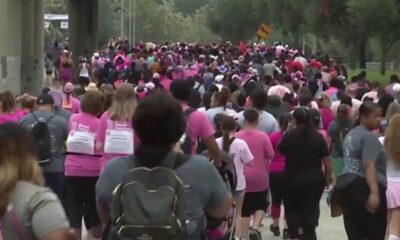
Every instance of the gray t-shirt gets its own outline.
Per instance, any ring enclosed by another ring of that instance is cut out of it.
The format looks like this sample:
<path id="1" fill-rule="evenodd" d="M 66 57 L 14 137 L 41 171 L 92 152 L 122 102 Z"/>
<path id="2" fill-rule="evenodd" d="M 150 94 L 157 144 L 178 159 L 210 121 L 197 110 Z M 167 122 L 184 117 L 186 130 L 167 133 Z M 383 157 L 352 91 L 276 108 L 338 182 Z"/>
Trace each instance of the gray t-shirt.
<path id="1" fill-rule="evenodd" d="M 188 221 L 187 225 L 188 231 L 191 236 L 191 240 L 200 240 L 202 229 L 204 226 L 204 209 L 212 208 L 222 204 L 228 196 L 228 191 L 217 171 L 207 159 L 201 156 L 191 156 L 191 158 L 183 165 L 176 170 L 185 185 L 185 192 L 183 196 L 183 202 L 185 202 L 185 209 L 186 217 Z M 122 180 L 123 177 L 129 170 L 138 165 L 135 159 L 130 156 L 115 159 L 108 163 L 101 175 L 96 186 L 96 198 L 98 203 L 105 209 L 112 209 L 113 191 Z M 163 162 L 162 166 L 172 166 L 176 158 L 176 153 L 171 152 Z"/>
<path id="2" fill-rule="evenodd" d="M 22 181 L 18 182 L 12 195 L 11 195 L 8 209 L 5 215 L 1 220 L 3 239 L 12 240 L 31 240 L 42 239 L 47 234 L 53 231 L 64 228 L 69 228 L 69 223 L 64 210 L 60 202 L 55 194 L 50 189 L 38 186 L 28 182 Z"/>
<path id="3" fill-rule="evenodd" d="M 206 113 L 210 123 L 213 125 L 214 125 L 214 120 L 215 116 L 221 113 L 224 114 L 228 116 L 235 116 L 237 115 L 236 111 L 233 110 L 228 108 L 220 107 L 216 107 L 214 108 L 208 109 Z"/>
<path id="4" fill-rule="evenodd" d="M 53 115 L 48 124 L 51 142 L 51 148 L 52 155 L 51 162 L 41 165 L 43 171 L 48 172 L 64 172 L 65 150 L 64 144 L 68 136 L 68 124 L 67 120 L 60 116 L 56 115 L 52 112 L 46 111 L 37 111 L 32 114 L 26 116 L 20 121 L 20 126 L 30 131 L 37 123 L 37 119 L 32 115 L 35 114 L 40 121 L 47 121 Z"/>
<path id="5" fill-rule="evenodd" d="M 266 133 L 267 134 L 271 134 L 278 131 L 279 129 L 279 127 L 277 121 L 273 115 L 265 111 L 259 111 L 259 123 L 257 129 Z M 238 114 L 238 123 L 242 128 L 244 125 L 244 111 L 243 111 Z"/>
<path id="6" fill-rule="evenodd" d="M 344 141 L 343 147 L 344 157 L 344 162 L 343 175 L 347 175 L 345 182 L 350 182 L 357 176 L 365 177 L 364 161 L 371 161 L 375 162 L 376 166 L 377 177 L 377 181 L 384 186 L 388 185 L 387 184 L 386 169 L 386 159 L 383 147 L 376 136 L 369 130 L 362 126 L 358 126 L 349 132 Z"/>
<path id="7" fill-rule="evenodd" d="M 271 63 L 267 63 L 263 66 L 264 70 L 265 76 L 269 76 L 273 77 L 273 73 L 276 68 L 275 64 Z"/>
<path id="8" fill-rule="evenodd" d="M 72 115 L 72 113 L 62 108 L 55 108 L 55 112 L 54 110 L 55 115 L 59 116 L 63 118 L 68 122 L 70 118 Z"/>

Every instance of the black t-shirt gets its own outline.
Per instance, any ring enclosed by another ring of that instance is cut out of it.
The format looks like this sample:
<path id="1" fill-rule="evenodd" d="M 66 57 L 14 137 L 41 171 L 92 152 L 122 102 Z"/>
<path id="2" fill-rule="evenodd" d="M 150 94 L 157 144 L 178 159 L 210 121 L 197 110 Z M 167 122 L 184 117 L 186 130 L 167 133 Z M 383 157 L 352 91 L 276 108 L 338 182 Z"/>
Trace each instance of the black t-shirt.
<path id="1" fill-rule="evenodd" d="M 309 183 L 321 179 L 323 180 L 322 164 L 323 158 L 329 156 L 329 152 L 328 147 L 322 135 L 313 129 L 304 129 L 304 126 L 299 128 L 296 128 L 286 133 L 279 144 L 278 149 L 286 158 L 285 172 L 288 177 L 292 177 L 293 179 Z"/>

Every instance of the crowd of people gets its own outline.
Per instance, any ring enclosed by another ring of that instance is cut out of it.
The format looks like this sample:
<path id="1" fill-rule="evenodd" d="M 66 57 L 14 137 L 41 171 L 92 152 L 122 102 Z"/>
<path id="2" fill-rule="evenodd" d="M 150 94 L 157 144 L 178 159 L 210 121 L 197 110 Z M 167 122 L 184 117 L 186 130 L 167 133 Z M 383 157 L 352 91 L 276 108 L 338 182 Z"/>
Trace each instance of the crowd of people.
<path id="1" fill-rule="evenodd" d="M 268 46 L 264 43 L 226 43 L 206 45 L 192 43 L 139 44 L 130 48 L 128 41 L 110 41 L 107 48 L 90 56 L 80 56 L 75 66 L 72 52 L 55 44 L 46 64 L 47 84 L 39 96 L 22 95 L 16 97 L 9 90 L 0 93 L 0 228 L 3 239 L 81 240 L 84 225 L 91 239 L 210 239 L 259 240 L 267 213 L 271 215 L 272 223 L 268 226 L 273 236 L 288 239 L 317 240 L 316 229 L 319 223 L 321 198 L 326 191 L 333 216 L 343 216 L 345 230 L 349 240 L 400 240 L 400 151 L 400 79 L 394 74 L 386 87 L 368 78 L 366 71 L 354 77 L 347 76 L 346 67 L 328 56 L 317 53 L 307 56 L 301 50 L 281 45 Z M 285 225 L 279 225 L 282 217 Z"/>

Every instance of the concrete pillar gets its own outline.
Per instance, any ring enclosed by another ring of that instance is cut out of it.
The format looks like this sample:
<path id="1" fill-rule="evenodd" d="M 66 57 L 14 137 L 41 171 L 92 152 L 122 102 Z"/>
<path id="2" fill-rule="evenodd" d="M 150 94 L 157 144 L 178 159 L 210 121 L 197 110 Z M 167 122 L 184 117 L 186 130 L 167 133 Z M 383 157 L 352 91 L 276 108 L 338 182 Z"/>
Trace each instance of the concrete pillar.
<path id="1" fill-rule="evenodd" d="M 20 93 L 21 87 L 21 32 L 22 28 L 21 21 L 22 0 L 0 0 L 0 71 L 0 91 L 10 90 L 14 93 Z"/>
<path id="2" fill-rule="evenodd" d="M 34 81 L 32 87 L 33 91 L 39 94 L 41 90 L 45 76 L 44 69 L 44 12 L 45 14 L 44 0 L 35 0 L 35 9 L 34 30 L 35 28 L 34 35 L 34 60 L 33 71 Z"/>
<path id="3" fill-rule="evenodd" d="M 32 0 L 28 1 L 22 0 L 0 0 L 0 87 L 0 91 L 9 90 L 16 94 L 27 92 L 31 94 L 38 94 L 41 87 L 41 83 L 43 76 L 43 48 L 44 44 L 43 19 L 43 14 L 44 10 L 40 11 L 43 6 L 43 0 Z M 40 21 L 41 27 L 34 27 L 39 26 Z"/>
<path id="4" fill-rule="evenodd" d="M 92 54 L 93 51 L 97 49 L 98 39 L 98 8 L 99 0 L 70 0 L 69 3 L 69 46 L 73 54 L 75 60 L 80 56 L 87 54 Z"/>
<path id="5" fill-rule="evenodd" d="M 24 1 L 22 12 L 22 36 L 20 40 L 21 48 L 22 52 L 21 53 L 21 91 L 25 92 L 29 89 L 31 84 L 34 80 L 34 75 L 33 71 L 34 63 L 34 38 L 35 32 L 34 25 L 35 15 L 34 10 L 35 0 L 28 1 Z"/>

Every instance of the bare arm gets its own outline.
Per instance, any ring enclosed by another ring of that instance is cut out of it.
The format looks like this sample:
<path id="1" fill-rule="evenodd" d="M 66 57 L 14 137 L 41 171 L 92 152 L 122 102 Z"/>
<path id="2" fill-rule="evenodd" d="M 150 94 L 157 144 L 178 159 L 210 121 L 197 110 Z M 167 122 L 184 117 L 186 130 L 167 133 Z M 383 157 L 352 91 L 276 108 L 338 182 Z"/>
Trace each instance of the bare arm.
<path id="1" fill-rule="evenodd" d="M 109 224 L 110 220 L 110 214 L 108 210 L 107 210 L 103 207 L 102 207 L 101 203 L 97 202 L 96 204 L 97 208 L 97 210 L 99 217 L 101 221 L 104 225 Z"/>
<path id="2" fill-rule="evenodd" d="M 209 152 L 211 158 L 213 159 L 216 166 L 220 166 L 221 164 L 221 157 L 220 150 L 216 142 L 214 137 L 212 136 L 209 137 L 203 140 L 203 141 L 207 148 Z"/>
<path id="3" fill-rule="evenodd" d="M 379 190 L 377 181 L 376 176 L 376 171 L 375 162 L 373 161 L 364 161 L 364 165 L 366 178 L 367 183 L 369 187 L 371 193 L 375 193 L 379 194 Z"/>
<path id="4" fill-rule="evenodd" d="M 206 212 L 213 217 L 218 218 L 225 218 L 229 212 L 232 207 L 233 200 L 231 195 L 228 195 L 228 196 L 223 203 L 216 207 L 210 208 L 211 209 L 206 209 Z"/>
<path id="5" fill-rule="evenodd" d="M 71 230 L 67 228 L 62 228 L 64 229 L 59 229 L 51 232 L 45 235 L 42 239 L 43 240 L 75 240 L 75 237 L 72 231 L 73 230 Z"/>
<path id="6" fill-rule="evenodd" d="M 323 158 L 323 161 L 326 173 L 325 172 L 327 181 L 327 186 L 332 185 L 330 184 L 334 183 L 333 167 L 333 163 L 331 157 L 328 156 L 328 157 Z"/>

